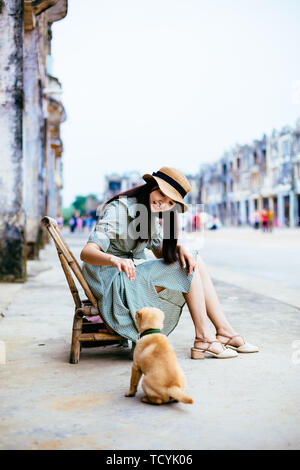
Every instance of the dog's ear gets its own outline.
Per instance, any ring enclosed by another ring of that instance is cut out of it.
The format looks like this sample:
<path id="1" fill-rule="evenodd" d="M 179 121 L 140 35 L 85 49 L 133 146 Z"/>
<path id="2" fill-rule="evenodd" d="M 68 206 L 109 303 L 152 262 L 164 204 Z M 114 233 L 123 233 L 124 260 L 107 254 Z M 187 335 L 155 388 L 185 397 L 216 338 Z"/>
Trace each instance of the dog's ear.
<path id="1" fill-rule="evenodd" d="M 136 311 L 136 318 L 140 318 L 142 314 L 141 310 L 137 310 L 139 311 Z"/>

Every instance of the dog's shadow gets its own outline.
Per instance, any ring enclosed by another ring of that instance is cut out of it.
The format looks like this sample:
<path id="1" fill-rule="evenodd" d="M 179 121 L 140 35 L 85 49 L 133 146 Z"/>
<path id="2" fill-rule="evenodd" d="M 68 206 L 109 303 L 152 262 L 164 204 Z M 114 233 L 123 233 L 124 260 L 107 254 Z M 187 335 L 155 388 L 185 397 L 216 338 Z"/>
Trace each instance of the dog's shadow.
<path id="1" fill-rule="evenodd" d="M 145 396 L 144 394 L 136 394 L 136 396 L 134 397 L 128 397 L 122 396 L 127 400 L 135 400 L 134 403 L 137 406 L 148 406 L 160 409 L 164 409 L 164 408 L 168 409 L 168 411 L 171 409 L 179 413 L 183 413 L 184 414 L 189 413 L 191 409 L 178 401 L 172 401 L 159 404 L 148 401 L 142 401 Z"/>

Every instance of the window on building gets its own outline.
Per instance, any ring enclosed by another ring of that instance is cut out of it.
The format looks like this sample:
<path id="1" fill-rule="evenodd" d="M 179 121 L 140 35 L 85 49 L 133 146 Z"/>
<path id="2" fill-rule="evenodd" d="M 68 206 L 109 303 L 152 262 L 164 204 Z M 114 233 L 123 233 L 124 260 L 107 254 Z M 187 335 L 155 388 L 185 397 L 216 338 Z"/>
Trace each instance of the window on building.
<path id="1" fill-rule="evenodd" d="M 110 181 L 109 184 L 109 190 L 113 192 L 120 191 L 121 189 L 121 182 L 119 181 Z"/>
<path id="2" fill-rule="evenodd" d="M 282 154 L 283 156 L 287 156 L 290 155 L 290 141 L 286 139 L 282 143 Z"/>
<path id="3" fill-rule="evenodd" d="M 272 175 L 272 185 L 275 186 L 277 185 L 278 179 L 278 170 L 276 167 L 274 170 L 273 168 Z"/>
<path id="4" fill-rule="evenodd" d="M 248 167 L 248 155 L 245 155 L 243 158 L 243 166 L 246 170 Z"/>
<path id="5" fill-rule="evenodd" d="M 259 176 L 258 174 L 255 174 L 251 175 L 251 188 L 253 189 L 257 189 L 259 185 Z"/>

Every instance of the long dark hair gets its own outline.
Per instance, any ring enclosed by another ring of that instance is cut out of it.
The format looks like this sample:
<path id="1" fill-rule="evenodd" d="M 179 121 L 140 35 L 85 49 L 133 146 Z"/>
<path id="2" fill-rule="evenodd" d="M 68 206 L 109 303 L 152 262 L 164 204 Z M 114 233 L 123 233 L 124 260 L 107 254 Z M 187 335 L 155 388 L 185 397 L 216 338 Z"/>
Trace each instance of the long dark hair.
<path id="1" fill-rule="evenodd" d="M 148 216 L 148 238 L 146 239 L 140 237 L 139 241 L 149 241 L 151 238 L 151 222 L 152 224 L 151 216 L 152 216 L 149 202 L 150 192 L 160 188 L 155 180 L 156 179 L 151 179 L 144 184 L 137 186 L 126 191 L 117 194 L 104 203 L 104 206 L 113 201 L 118 199 L 123 196 L 130 198 L 136 198 L 138 204 L 142 204 L 147 208 Z M 162 249 L 163 258 L 166 263 L 170 264 L 178 260 L 177 247 L 178 221 L 177 210 L 165 211 L 168 212 L 169 232 L 167 237 L 165 239 L 165 232 L 164 235 Z M 163 212 L 158 213 L 158 217 L 163 220 L 167 214 Z"/>

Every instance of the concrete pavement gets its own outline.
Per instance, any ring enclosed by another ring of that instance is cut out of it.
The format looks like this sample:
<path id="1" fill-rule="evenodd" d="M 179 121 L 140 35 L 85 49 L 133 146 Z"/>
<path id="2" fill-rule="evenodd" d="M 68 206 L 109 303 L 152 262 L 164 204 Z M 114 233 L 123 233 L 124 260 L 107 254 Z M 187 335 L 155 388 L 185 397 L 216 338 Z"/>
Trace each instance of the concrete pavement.
<path id="1" fill-rule="evenodd" d="M 203 235 L 187 234 L 183 242 L 190 248 L 200 248 L 199 253 L 209 268 L 212 277 L 217 280 L 225 280 L 229 283 L 263 295 L 267 295 L 277 300 L 300 309 L 300 229 L 276 229 L 271 233 L 265 233 L 248 228 L 243 227 L 239 228 L 226 228 L 216 231 L 205 231 Z"/>
<path id="2" fill-rule="evenodd" d="M 275 299 L 217 279 L 214 282 L 224 310 L 234 327 L 251 342 L 260 346 L 262 352 L 224 361 L 211 358 L 200 361 L 192 361 L 189 356 L 194 336 L 193 326 L 186 308 L 177 328 L 169 337 L 187 377 L 188 385 L 187 391 L 194 399 L 195 405 L 174 404 L 159 407 L 143 404 L 140 400 L 143 393 L 140 385 L 136 398 L 123 397 L 129 385 L 131 365 L 128 350 L 114 347 L 83 349 L 79 365 L 68 364 L 73 312 L 73 302 L 52 243 L 41 254 L 41 261 L 33 262 L 31 275 L 4 310 L 4 316 L 0 321 L 0 339 L 6 343 L 6 364 L 0 366 L 1 389 L 0 394 L 0 449 L 267 449 L 300 449 L 300 334 L 299 309 Z M 72 251 L 77 257 L 87 237 L 76 234 L 72 239 L 68 236 Z M 4 290 L 1 283 L 0 295 Z"/>

